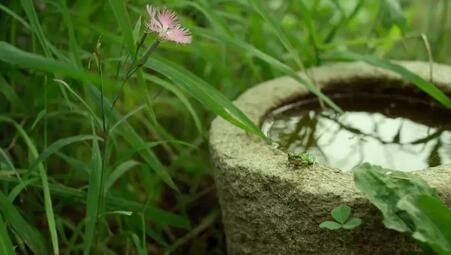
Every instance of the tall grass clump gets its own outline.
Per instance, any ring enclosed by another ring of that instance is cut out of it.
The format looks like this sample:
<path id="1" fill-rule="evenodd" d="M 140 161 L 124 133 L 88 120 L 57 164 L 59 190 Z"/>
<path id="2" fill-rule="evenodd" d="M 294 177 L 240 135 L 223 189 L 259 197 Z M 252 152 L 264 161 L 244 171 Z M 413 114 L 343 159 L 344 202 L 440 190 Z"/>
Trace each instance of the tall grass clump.
<path id="1" fill-rule="evenodd" d="M 449 63 L 451 30 L 449 1 L 362 1 L 319 1 L 197 0 L 191 1 L 97 0 L 7 0 L 0 3 L 0 254 L 224 254 L 224 242 L 208 157 L 207 138 L 208 125 L 214 116 L 218 115 L 252 135 L 263 137 L 261 132 L 230 100 L 252 85 L 282 75 L 289 75 L 320 98 L 325 105 L 338 111 L 342 110 L 315 86 L 314 79 L 305 79 L 296 72 L 331 61 L 356 60 L 395 71 L 446 106 L 451 108 L 450 100 L 430 83 L 386 59 L 414 59 Z M 166 13 L 173 20 L 175 13 L 163 12 L 164 8 L 174 10 L 178 16 L 177 22 L 188 28 L 192 33 L 174 24 L 178 37 L 159 26 L 164 23 L 159 15 Z M 154 7 L 146 9 L 148 3 Z"/>

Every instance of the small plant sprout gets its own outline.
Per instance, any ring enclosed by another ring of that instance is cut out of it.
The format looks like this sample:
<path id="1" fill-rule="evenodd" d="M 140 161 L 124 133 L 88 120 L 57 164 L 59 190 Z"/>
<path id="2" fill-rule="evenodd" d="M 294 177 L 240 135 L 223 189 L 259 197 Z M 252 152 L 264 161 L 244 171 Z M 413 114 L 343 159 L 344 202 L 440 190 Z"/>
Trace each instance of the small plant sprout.
<path id="1" fill-rule="evenodd" d="M 307 152 L 299 153 L 294 153 L 290 152 L 289 154 L 288 152 L 288 158 L 289 164 L 295 167 L 302 167 L 314 165 L 316 162 L 316 158 L 311 154 Z"/>
<path id="2" fill-rule="evenodd" d="M 323 229 L 333 230 L 337 230 L 342 229 L 351 230 L 357 228 L 360 224 L 361 226 L 362 221 L 360 218 L 352 216 L 352 212 L 351 208 L 347 205 L 342 204 L 342 205 L 335 207 L 331 212 L 331 214 L 332 218 L 336 221 L 325 221 L 320 224 L 319 227 Z"/>

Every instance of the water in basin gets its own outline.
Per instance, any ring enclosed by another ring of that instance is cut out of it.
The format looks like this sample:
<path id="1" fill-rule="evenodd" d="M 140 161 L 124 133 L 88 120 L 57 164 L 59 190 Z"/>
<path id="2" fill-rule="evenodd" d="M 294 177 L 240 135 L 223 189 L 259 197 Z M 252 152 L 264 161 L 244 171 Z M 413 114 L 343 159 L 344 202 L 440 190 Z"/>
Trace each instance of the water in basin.
<path id="1" fill-rule="evenodd" d="M 287 152 L 302 153 L 306 152 L 314 156 L 319 163 L 343 170 L 349 170 L 363 162 L 367 162 L 395 170 L 410 171 L 451 163 L 451 112 L 428 100 L 401 95 L 388 95 L 338 93 L 329 95 L 344 111 L 340 116 L 331 110 L 322 110 L 316 98 L 306 98 L 279 108 L 270 113 L 262 125 L 263 130 L 277 148 Z"/>

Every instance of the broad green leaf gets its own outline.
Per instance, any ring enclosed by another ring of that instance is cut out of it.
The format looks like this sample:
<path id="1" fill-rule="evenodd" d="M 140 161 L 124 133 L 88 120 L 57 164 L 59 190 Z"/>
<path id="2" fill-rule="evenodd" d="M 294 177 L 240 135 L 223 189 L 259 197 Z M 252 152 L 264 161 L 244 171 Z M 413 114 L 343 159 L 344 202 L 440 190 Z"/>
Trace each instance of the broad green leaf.
<path id="1" fill-rule="evenodd" d="M 6 225 L 2 218 L 1 214 L 0 216 L 0 254 L 5 255 L 15 255 L 16 253 L 14 250 L 14 248 L 10 238 L 9 237 Z"/>
<path id="2" fill-rule="evenodd" d="M 425 195 L 410 195 L 399 201 L 398 207 L 406 212 L 412 220 L 415 226 L 415 229 L 412 236 L 419 241 L 428 243 L 433 249 L 433 250 L 439 254 L 451 254 L 451 210 L 444 205 L 440 200 L 434 197 Z"/>
<path id="3" fill-rule="evenodd" d="M 346 222 L 350 216 L 351 214 L 351 207 L 343 204 L 339 206 L 334 208 L 331 213 L 332 217 L 338 222 L 342 224 Z"/>
<path id="4" fill-rule="evenodd" d="M 323 229 L 333 230 L 337 230 L 342 228 L 342 225 L 336 222 L 332 221 L 325 221 L 323 222 L 318 226 Z"/>
<path id="5" fill-rule="evenodd" d="M 181 87 L 185 92 L 190 94 L 199 101 L 209 110 L 217 114 L 233 124 L 245 130 L 255 134 L 263 138 L 266 138 L 259 128 L 250 120 L 229 100 L 222 94 L 209 84 L 203 80 L 176 64 L 162 58 L 152 57 L 145 65 L 145 66 L 158 72 L 165 76 Z"/>
<path id="6" fill-rule="evenodd" d="M 406 213 L 397 207 L 398 202 L 406 196 L 416 194 L 423 194 L 436 196 L 435 190 L 428 185 L 423 179 L 415 175 L 404 172 L 389 170 L 376 166 L 374 166 L 366 163 L 354 169 L 353 169 L 355 185 L 366 198 L 381 211 L 384 217 L 384 225 L 388 228 L 396 230 L 400 232 L 410 232 L 414 230 L 414 226 Z"/>
<path id="7" fill-rule="evenodd" d="M 353 217 L 350 219 L 345 223 L 344 223 L 342 227 L 345 229 L 349 229 L 347 230 L 353 229 L 359 226 L 360 224 L 361 226 L 362 221 L 361 219 L 356 217 Z"/>
<path id="8" fill-rule="evenodd" d="M 44 239 L 40 232 L 26 221 L 17 209 L 9 200 L 4 194 L 0 192 L 0 211 L 4 217 L 5 221 L 8 222 L 17 234 L 26 244 L 31 250 L 34 254 L 41 255 L 45 255 L 50 254 Z"/>
<path id="9" fill-rule="evenodd" d="M 421 90 L 423 91 L 449 109 L 451 109 L 451 99 L 433 84 L 427 81 L 418 75 L 410 71 L 402 66 L 392 62 L 374 56 L 368 55 L 362 55 L 355 53 L 344 51 L 338 51 L 334 52 L 331 52 L 323 56 L 326 59 L 332 60 L 355 61 L 362 61 L 374 66 L 388 70 L 398 74 Z"/>

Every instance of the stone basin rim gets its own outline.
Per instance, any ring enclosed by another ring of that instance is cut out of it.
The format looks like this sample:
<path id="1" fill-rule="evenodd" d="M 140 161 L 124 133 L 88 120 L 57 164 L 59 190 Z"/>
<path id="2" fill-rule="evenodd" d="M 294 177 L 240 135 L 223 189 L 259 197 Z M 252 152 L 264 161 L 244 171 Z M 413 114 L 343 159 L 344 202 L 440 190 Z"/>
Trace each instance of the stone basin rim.
<path id="1" fill-rule="evenodd" d="M 334 185 L 334 193 L 348 188 L 352 183 L 352 171 L 344 171 L 325 165 L 318 165 L 297 170 L 293 170 L 287 163 L 287 153 L 272 147 L 260 138 L 248 134 L 218 117 L 213 121 L 210 131 L 210 146 L 213 160 L 218 162 L 214 164 L 226 164 L 228 169 L 239 169 L 246 172 L 283 180 L 295 185 L 308 180 L 313 181 L 312 185 L 303 185 L 303 192 L 322 193 L 330 193 L 331 189 L 327 187 L 332 181 L 347 185 L 341 187 Z M 413 86 L 396 74 L 389 71 L 358 62 L 350 63 L 336 63 L 307 70 L 309 77 L 313 77 L 320 88 L 329 90 L 341 86 L 352 85 L 353 89 L 364 89 L 366 85 L 364 81 L 384 81 L 380 88 L 404 88 Z M 234 102 L 252 121 L 260 126 L 263 121 L 272 110 L 306 96 L 311 93 L 290 77 L 280 77 L 260 84 L 246 91 Z M 433 63 L 433 81 L 439 88 L 447 94 L 451 92 L 451 67 Z M 433 186 L 439 189 L 444 183 L 433 179 L 442 178 L 446 171 L 451 171 L 451 165 L 441 165 L 441 166 L 412 171 L 411 172 L 423 177 Z M 397 61 L 398 64 L 429 81 L 429 63 L 418 61 Z M 360 196 L 348 190 L 349 198 Z M 302 77 L 307 78 L 305 72 L 299 72 Z M 448 174 L 446 179 L 450 178 Z"/>

